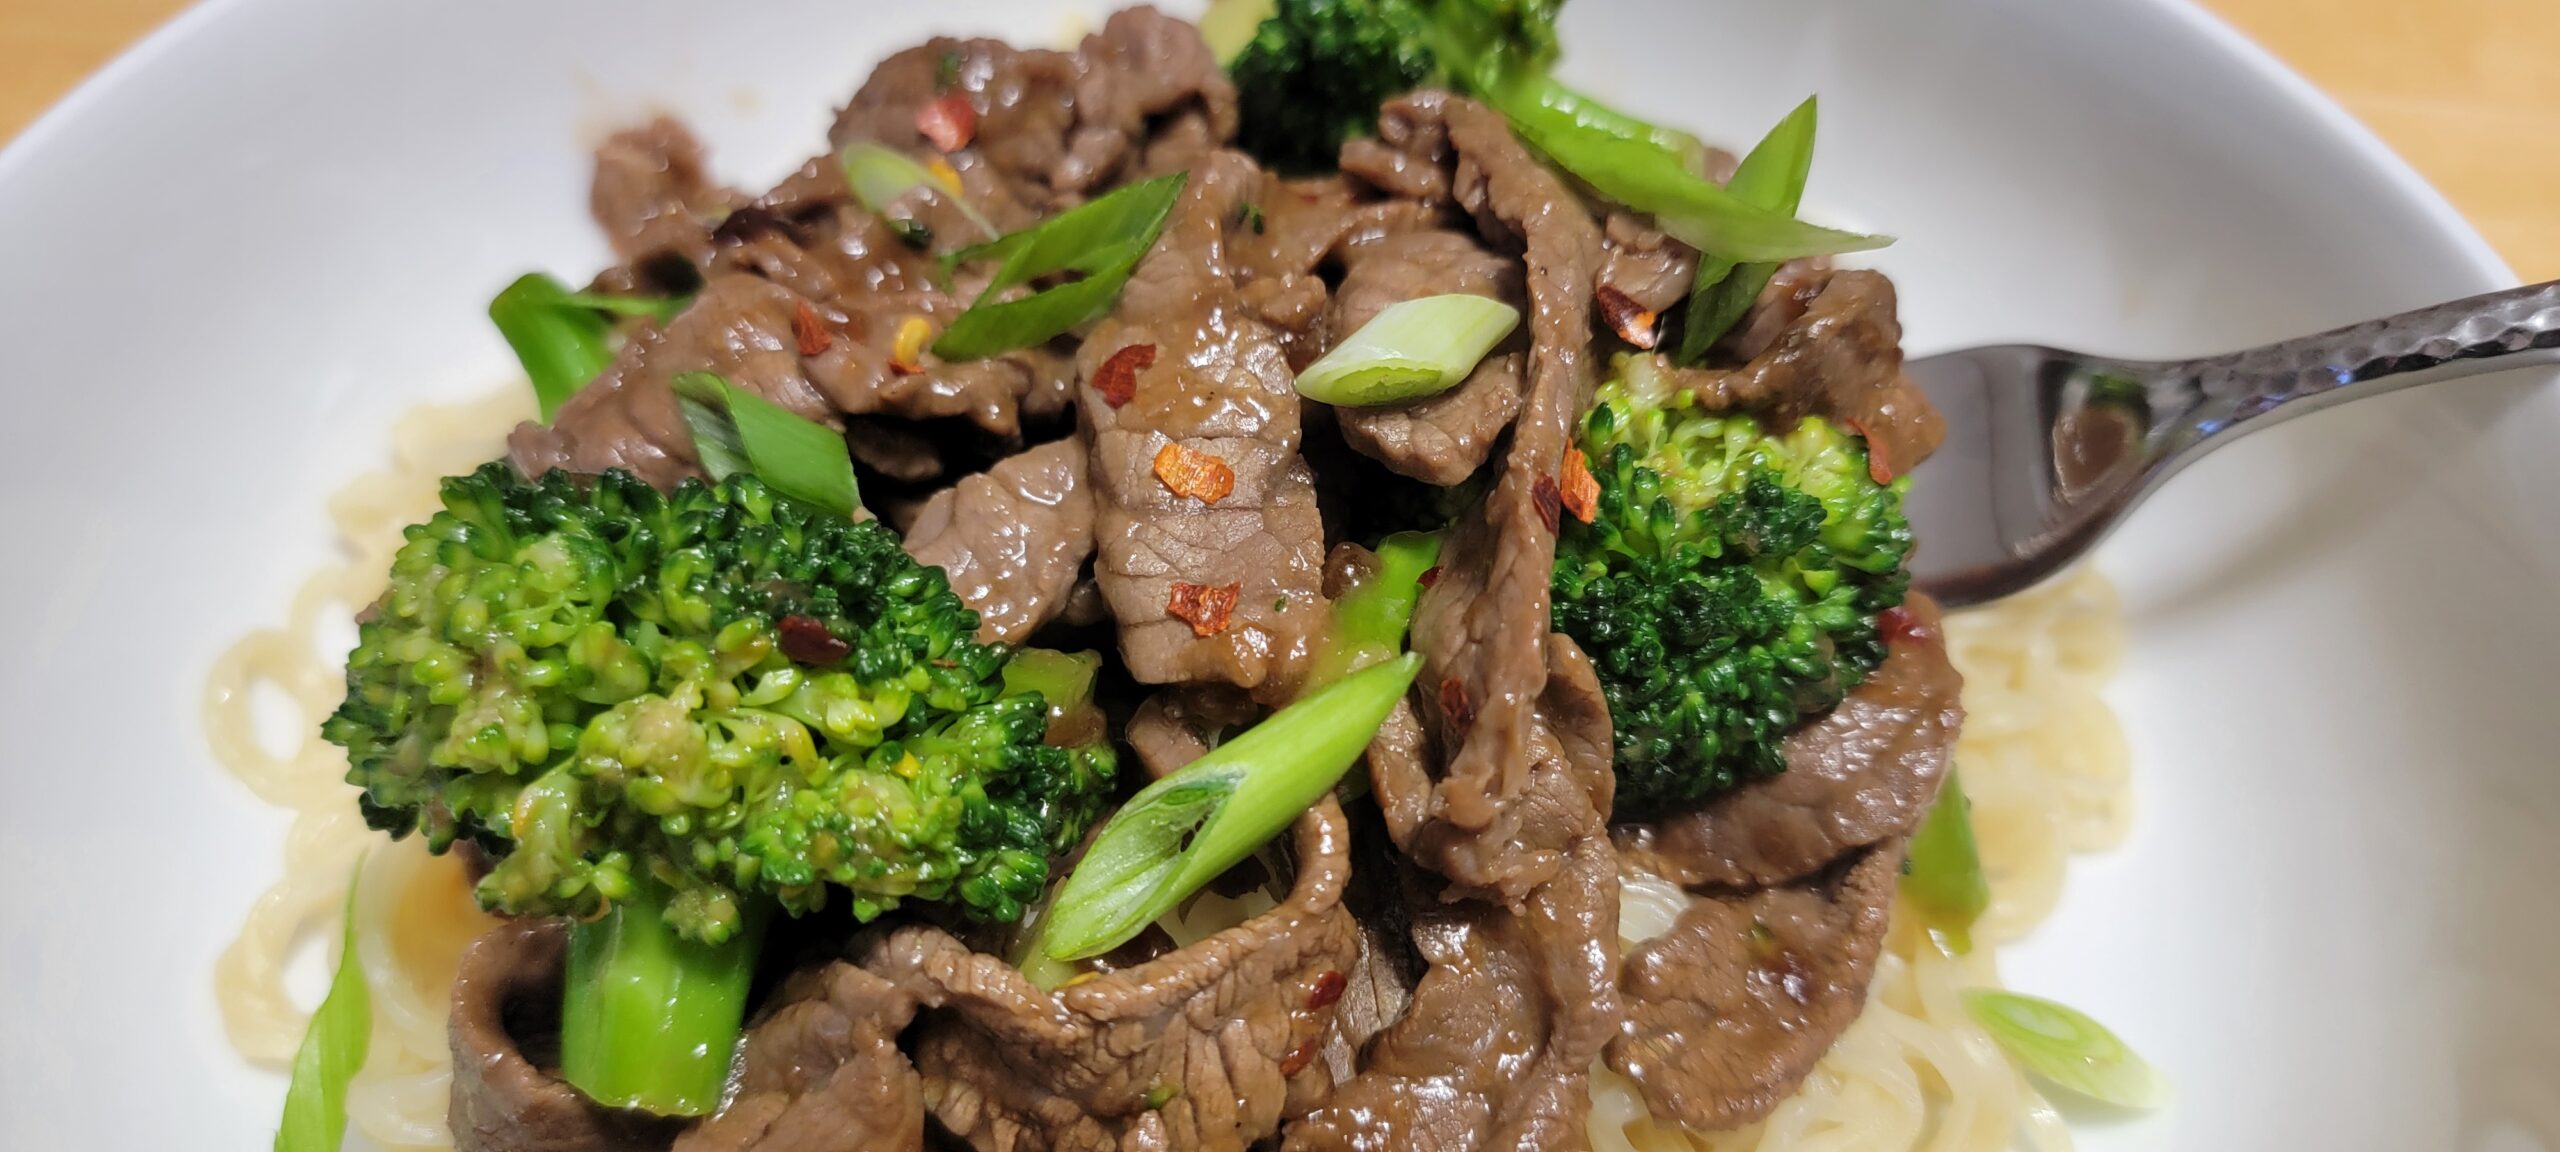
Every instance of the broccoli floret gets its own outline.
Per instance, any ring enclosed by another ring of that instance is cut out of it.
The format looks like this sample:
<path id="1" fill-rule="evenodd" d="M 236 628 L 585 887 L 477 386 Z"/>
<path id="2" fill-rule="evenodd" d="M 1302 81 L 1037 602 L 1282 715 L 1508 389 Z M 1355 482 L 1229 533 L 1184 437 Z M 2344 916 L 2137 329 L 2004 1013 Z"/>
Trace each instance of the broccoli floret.
<path id="1" fill-rule="evenodd" d="M 1615 727 L 1618 813 L 1637 817 L 1687 807 L 1746 780 L 1783 771 L 1782 737 L 1802 721 L 1834 705 L 1884 658 L 1877 617 L 1905 598 L 1910 531 L 1901 506 L 1909 480 L 1874 481 L 1863 442 L 1816 416 L 1784 429 L 1767 429 L 1753 415 L 1704 412 L 1691 392 L 1670 388 L 1652 360 L 1623 360 L 1582 427 L 1581 445 L 1600 489 L 1592 524 L 1567 519 L 1559 543 L 1553 588 L 1553 621 L 1595 661 Z"/>
<path id="2" fill-rule="evenodd" d="M 1370 133 L 1383 100 L 1424 84 L 1441 84 L 1467 91 L 1489 90 L 1507 76 L 1543 71 L 1557 55 L 1554 21 L 1563 0 L 1281 0 L 1229 67 L 1239 91 L 1239 143 L 1262 160 L 1286 171 L 1330 170 L 1344 141 Z"/>
<path id="3" fill-rule="evenodd" d="M 768 899 L 792 915 L 818 910 L 838 887 L 862 920 L 910 900 L 952 903 L 979 920 L 1011 921 L 1045 889 L 1050 858 L 1074 845 L 1107 793 L 1114 768 L 1107 747 L 1066 749 L 1043 743 L 1048 707 L 1037 694 L 1004 694 L 1005 649 L 973 641 L 978 619 L 950 590 L 941 572 L 910 560 L 889 530 L 797 504 L 743 474 L 712 486 L 691 480 L 665 495 L 620 472 L 585 481 L 555 472 L 532 482 L 498 463 L 444 482 L 442 511 L 411 529 L 347 665 L 347 699 L 322 730 L 346 749 L 368 822 L 395 835 L 422 832 L 436 851 L 469 836 L 498 859 L 477 893 L 499 913 L 593 917 L 647 887 L 680 937 L 715 944 L 737 932 L 747 904 Z"/>

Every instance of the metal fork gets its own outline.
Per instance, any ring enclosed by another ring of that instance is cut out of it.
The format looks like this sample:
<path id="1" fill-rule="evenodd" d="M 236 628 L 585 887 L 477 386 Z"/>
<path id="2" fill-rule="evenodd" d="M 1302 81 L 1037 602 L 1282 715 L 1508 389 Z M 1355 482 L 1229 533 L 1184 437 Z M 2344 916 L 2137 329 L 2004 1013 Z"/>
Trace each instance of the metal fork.
<path id="1" fill-rule="evenodd" d="M 1915 471 L 1906 509 L 1918 544 L 1912 564 L 1915 586 L 1953 607 L 1984 602 L 2033 586 L 2091 549 L 2143 500 L 2188 463 L 2246 433 L 2331 405 L 2422 384 L 2560 360 L 2560 280 L 2492 293 L 2222 356 L 2175 362 L 2130 361 L 2029 345 L 1987 346 L 1914 360 L 1906 369 L 1946 419 L 1948 436 L 1935 455 Z"/>

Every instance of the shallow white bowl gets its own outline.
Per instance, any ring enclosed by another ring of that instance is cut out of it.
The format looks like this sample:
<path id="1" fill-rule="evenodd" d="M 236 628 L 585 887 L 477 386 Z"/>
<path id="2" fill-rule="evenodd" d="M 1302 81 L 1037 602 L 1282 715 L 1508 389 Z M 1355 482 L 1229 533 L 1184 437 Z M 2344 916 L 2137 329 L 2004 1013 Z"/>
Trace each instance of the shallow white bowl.
<path id="1" fill-rule="evenodd" d="M 581 275 L 605 256 L 583 213 L 587 147 L 609 126 L 666 108 L 699 126 L 723 175 L 759 187 L 818 147 L 831 112 L 881 54 L 940 30 L 1061 39 L 1070 21 L 1033 2 L 931 5 L 842 2 L 215 0 L 148 40 L 0 156 L 0 732 L 0 1146 L 26 1149 L 263 1147 L 282 1083 L 231 1056 L 209 998 L 210 963 L 278 861 L 282 820 L 218 770 L 198 743 L 198 680 L 228 637 L 279 617 L 299 576 L 327 556 L 323 495 L 380 457 L 394 416 L 419 400 L 477 395 L 513 370 L 480 310 L 495 287 L 528 267 Z M 2150 1118 L 2088 1117 L 2086 1146 L 2197 1149 L 2560 1148 L 2560 632 L 2546 598 L 2560 586 L 2560 390 L 2514 375 L 2356 406 L 2252 439 L 2183 475 L 2102 557 L 2126 589 L 2136 648 L 2117 695 L 2136 745 L 2143 814 L 2128 848 L 2077 869 L 2060 913 L 2010 960 L 2012 983 L 2092 1009 L 2168 1069 L 2178 1100 Z M 1825 101 L 1812 210 L 1905 237 L 1877 261 L 1899 278 L 1913 351 L 2021 337 L 2137 355 L 2215 351 L 2503 285 L 2510 275 L 2443 202 L 2356 125 L 2222 26 L 2168 0 L 1574 2 L 1566 31 L 1573 78 L 1651 115 L 1745 142 L 1809 90 Z"/>

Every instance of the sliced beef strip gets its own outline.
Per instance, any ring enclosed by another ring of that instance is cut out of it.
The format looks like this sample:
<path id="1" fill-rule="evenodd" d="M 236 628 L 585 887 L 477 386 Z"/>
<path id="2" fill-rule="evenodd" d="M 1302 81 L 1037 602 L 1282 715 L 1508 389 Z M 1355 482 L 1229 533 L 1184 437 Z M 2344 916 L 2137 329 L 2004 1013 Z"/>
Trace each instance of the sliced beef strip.
<path id="1" fill-rule="evenodd" d="M 1525 251 L 1530 341 L 1527 396 L 1499 472 L 1481 507 L 1450 530 L 1440 578 L 1421 594 L 1413 627 L 1413 649 L 1423 655 L 1419 715 L 1448 757 L 1415 821 L 1392 824 L 1400 845 L 1423 864 L 1463 885 L 1515 903 L 1555 872 L 1570 841 L 1587 830 L 1564 822 L 1544 828 L 1518 800 L 1528 783 L 1534 708 L 1547 679 L 1548 592 L 1554 553 L 1557 482 L 1571 430 L 1591 395 L 1590 299 L 1601 251 L 1600 231 L 1570 191 L 1514 138 L 1499 114 L 1464 99 L 1425 91 L 1391 102 L 1381 121 L 1398 123 L 1405 138 L 1427 144 L 1445 133 L 1455 157 L 1451 194 L 1496 243 L 1517 244 Z"/>
<path id="2" fill-rule="evenodd" d="M 1141 704 L 1126 726 L 1124 737 L 1152 779 L 1160 779 L 1206 754 L 1229 735 L 1253 724 L 1262 710 L 1240 691 L 1221 685 L 1182 685 L 1158 691 Z"/>
<path id="3" fill-rule="evenodd" d="M 968 477 L 929 498 L 905 532 L 906 551 L 920 562 L 943 569 L 954 592 L 980 616 L 979 640 L 1018 644 L 1061 611 L 1093 547 L 1094 510 L 1084 446 L 1072 438 L 1042 445 L 1002 460 L 987 472 Z"/>
<path id="4" fill-rule="evenodd" d="M 1311 472 L 1299 453 L 1299 410 L 1294 382 L 1278 337 L 1245 309 L 1236 286 L 1231 241 L 1242 206 L 1261 189 L 1262 174 L 1242 155 L 1223 151 L 1194 173 L 1153 251 L 1138 266 L 1112 314 L 1099 324 L 1080 350 L 1080 427 L 1089 444 L 1099 509 L 1097 577 L 1119 623 L 1122 654 L 1132 675 L 1142 683 L 1222 682 L 1277 700 L 1292 695 L 1327 619 L 1320 585 L 1323 543 Z M 1170 446 L 1216 457 L 1233 473 L 1233 489 L 1213 504 L 1174 492 L 1157 473 L 1154 461 Z M 1235 593 L 1232 612 L 1206 636 L 1171 611 L 1177 584 Z M 1098 374 L 1125 350 L 1144 346 L 1151 365 L 1135 374 L 1134 393 L 1117 407 L 1097 387 Z"/>
<path id="5" fill-rule="evenodd" d="M 1528 337 L 1522 332 L 1479 364 L 1467 378 L 1447 392 L 1403 405 L 1337 408 L 1340 430 L 1349 445 L 1405 476 L 1443 487 L 1457 484 L 1476 471 L 1522 405 L 1522 369 Z M 1464 293 L 1500 300 L 1517 307 L 1524 303 L 1519 261 L 1491 253 L 1470 235 L 1444 229 L 1392 234 L 1346 249 L 1346 270 L 1325 326 L 1332 333 L 1349 335 L 1392 304 L 1436 295 Z"/>
<path id="6" fill-rule="evenodd" d="M 967 96 L 978 117 L 972 144 L 950 157 L 967 184 L 973 169 L 984 167 L 991 182 L 986 192 L 1040 215 L 1073 205 L 1127 176 L 1148 142 L 1151 119 L 1180 124 L 1186 110 L 1199 112 L 1196 130 L 1214 144 L 1232 137 L 1236 121 L 1234 89 L 1193 26 L 1144 6 L 1115 13 L 1073 53 L 1015 49 L 997 40 L 939 38 L 884 60 L 839 116 L 829 136 L 838 149 L 863 139 L 914 152 L 928 147 L 916 124 L 921 107 L 952 90 Z"/>
<path id="7" fill-rule="evenodd" d="M 1288 180 L 1266 179 L 1259 196 L 1249 202 L 1231 238 L 1237 283 L 1247 308 L 1280 335 L 1293 370 L 1303 370 L 1347 331 L 1332 323 L 1325 268 L 1363 246 L 1390 236 L 1445 225 L 1444 209 L 1407 200 L 1375 198 L 1364 185 L 1339 175 Z"/>
<path id="8" fill-rule="evenodd" d="M 1299 818 L 1293 836 L 1298 873 L 1287 900 L 1276 909 L 1187 947 L 1046 994 L 998 956 L 972 952 L 938 929 L 916 925 L 893 932 L 863 963 L 931 1007 L 917 1027 L 914 1050 L 928 1106 L 949 1132 L 983 1152 L 1194 1149 L 1239 1152 L 1278 1131 L 1283 1120 L 1321 1101 L 1331 1084 L 1327 1066 L 1316 1057 L 1334 1015 L 1333 997 L 1358 952 L 1358 929 L 1341 903 L 1350 868 L 1347 823 L 1330 798 Z"/>
<path id="9" fill-rule="evenodd" d="M 1414 948 L 1429 968 L 1409 992 L 1407 1006 L 1362 1052 L 1359 1075 L 1343 1084 L 1330 1104 L 1291 1129 L 1284 1147 L 1301 1152 L 1332 1149 L 1562 1152 L 1584 1148 L 1588 1068 L 1618 1027 L 1617 862 L 1602 830 L 1611 766 L 1607 710 L 1589 666 L 1569 639 L 1552 637 L 1550 677 L 1531 727 L 1529 746 L 1536 760 L 1519 804 L 1545 827 L 1536 834 L 1565 843 L 1551 874 L 1514 907 L 1466 899 L 1408 867 L 1403 878 Z M 1368 753 L 1381 803 L 1426 785 L 1431 743 L 1409 712 L 1400 711 Z"/>
<path id="10" fill-rule="evenodd" d="M 1826 872 L 1785 887 L 1715 893 L 1693 901 L 1667 934 L 1630 948 L 1622 970 L 1627 1019 L 1624 1033 L 1607 1046 L 1608 1065 L 1636 1083 L 1654 1117 L 1705 1132 L 1732 1128 L 1761 1118 L 1791 1094 L 1861 1011 L 1881 948 L 1906 844 L 1897 838 L 1860 849 Z"/>
<path id="11" fill-rule="evenodd" d="M 933 440 L 910 424 L 889 419 L 868 417 L 845 420 L 845 436 L 851 456 L 859 464 L 890 479 L 904 483 L 926 483 L 944 475 L 945 464 Z"/>
<path id="12" fill-rule="evenodd" d="M 636 268 L 670 257 L 698 267 L 708 262 L 713 249 L 712 228 L 745 198 L 711 180 L 700 144 L 682 122 L 663 115 L 639 127 L 615 133 L 598 149 L 590 196 L 590 211 L 621 261 Z"/>
<path id="13" fill-rule="evenodd" d="M 531 476 L 556 467 L 587 474 L 620 467 L 662 488 L 696 472 L 696 456 L 672 389 L 673 377 L 688 371 L 713 371 L 799 415 L 834 425 L 834 408 L 806 377 L 790 335 L 799 296 L 757 277 L 734 274 L 713 278 L 692 305 L 662 328 L 642 328 L 624 345 L 604 374 L 568 400 L 550 426 L 527 421 L 509 437 L 518 469 Z"/>
<path id="14" fill-rule="evenodd" d="M 946 324 L 964 304 L 930 285 L 901 291 L 892 277 L 925 278 L 900 260 L 867 257 L 886 238 L 870 216 L 847 207 L 830 216 L 845 226 L 804 246 L 776 234 L 761 234 L 734 252 L 760 252 L 755 271 L 717 266 L 693 304 L 662 327 L 637 328 L 604 373 L 574 396 L 548 426 L 528 421 L 510 436 L 510 448 L 518 467 L 530 476 L 555 467 L 588 474 L 621 467 L 662 488 L 697 472 L 695 453 L 671 387 L 676 375 L 709 370 L 800 415 L 836 428 L 845 416 L 891 416 L 909 419 L 961 418 L 1000 441 L 1020 436 L 1022 410 L 1035 403 L 1054 409 L 1064 393 L 1069 363 L 1048 349 L 1028 349 L 985 360 L 946 363 L 926 356 L 918 372 L 891 363 L 899 325 L 912 316 Z M 822 349 L 807 354 L 796 326 L 805 307 L 824 334 Z"/>
<path id="15" fill-rule="evenodd" d="M 746 1035 L 734 1098 L 715 1116 L 705 1120 L 676 1140 L 674 1152 L 921 1152 L 925 1135 L 922 1079 L 898 1046 L 898 1037 L 915 1014 L 915 1001 L 893 983 L 840 960 L 795 973 Z"/>
<path id="16" fill-rule="evenodd" d="M 1785 772 L 1747 783 L 1692 811 L 1619 829 L 1619 847 L 1632 866 L 1683 884 L 1750 888 L 1791 882 L 1820 870 L 1851 851 L 1910 833 L 1936 798 L 1961 728 L 1960 677 L 1948 660 L 1935 604 L 1917 595 L 1904 607 L 1912 622 L 1890 646 L 1887 659 L 1831 712 L 1785 737 Z"/>
<path id="17" fill-rule="evenodd" d="M 568 933 L 563 921 L 517 920 L 493 929 L 465 951 L 455 980 L 449 1029 L 454 1065 L 448 1120 L 459 1152 L 645 1152 L 667 1148 L 675 1127 L 663 1119 L 600 1107 L 528 1053 L 556 1044 Z"/>
<path id="18" fill-rule="evenodd" d="M 1713 352 L 1734 362 L 1748 362 L 1765 352 L 1788 328 L 1797 322 L 1828 282 L 1830 267 L 1828 257 L 1813 257 L 1786 262 L 1778 266 L 1742 319 L 1717 343 Z"/>
<path id="19" fill-rule="evenodd" d="M 1599 276 L 1599 283 L 1624 295 L 1640 307 L 1661 317 L 1690 294 L 1699 258 L 1697 251 L 1653 228 L 1645 218 L 1616 212 L 1605 222 L 1606 259 Z"/>
<path id="20" fill-rule="evenodd" d="M 1075 92 L 1077 120 L 1060 173 L 1068 182 L 1094 188 L 1136 156 L 1147 142 L 1151 122 L 1179 124 L 1186 118 L 1173 115 L 1184 110 L 1197 111 L 1208 141 L 1221 144 L 1233 138 L 1237 125 L 1237 92 L 1195 25 L 1145 5 L 1113 12 L 1100 31 L 1086 37 L 1078 49 L 1085 70 Z"/>
<path id="21" fill-rule="evenodd" d="M 1894 286 L 1882 274 L 1862 269 L 1813 273 L 1786 288 L 1784 299 L 1803 298 L 1803 311 L 1743 366 L 1727 370 L 1685 369 L 1675 372 L 1675 385 L 1693 391 L 1707 408 L 1764 411 L 1783 421 L 1815 413 L 1850 426 L 1862 433 L 1897 475 L 1923 462 L 1944 437 L 1944 422 L 1902 370 Z M 1788 307 L 1763 295 L 1765 306 Z"/>

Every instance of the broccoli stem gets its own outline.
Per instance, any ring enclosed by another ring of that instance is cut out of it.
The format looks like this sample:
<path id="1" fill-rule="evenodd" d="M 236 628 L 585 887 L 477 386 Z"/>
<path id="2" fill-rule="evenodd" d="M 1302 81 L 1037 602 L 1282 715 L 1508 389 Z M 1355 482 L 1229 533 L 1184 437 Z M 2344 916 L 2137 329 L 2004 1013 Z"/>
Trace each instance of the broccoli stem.
<path id="1" fill-rule="evenodd" d="M 758 910 L 746 913 L 736 934 L 718 945 L 684 939 L 665 921 L 666 892 L 644 881 L 635 893 L 592 922 L 573 922 L 562 1015 L 561 1066 L 563 1078 L 599 1103 L 669 1116 L 703 1116 L 718 1108 L 742 1024 L 766 917 Z"/>
<path id="2" fill-rule="evenodd" d="M 1422 576 L 1437 564 L 1442 541 L 1439 533 L 1403 532 L 1385 537 L 1375 550 L 1376 570 L 1334 601 L 1333 633 L 1308 686 L 1311 691 L 1333 684 L 1356 670 L 1393 658 L 1404 650 L 1405 637 L 1420 596 Z"/>

